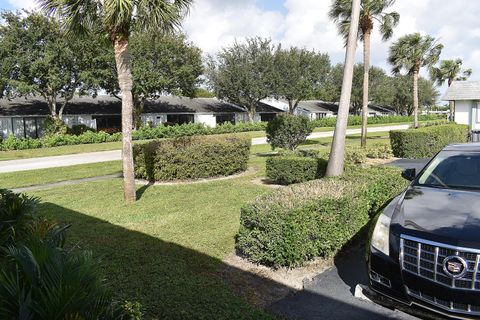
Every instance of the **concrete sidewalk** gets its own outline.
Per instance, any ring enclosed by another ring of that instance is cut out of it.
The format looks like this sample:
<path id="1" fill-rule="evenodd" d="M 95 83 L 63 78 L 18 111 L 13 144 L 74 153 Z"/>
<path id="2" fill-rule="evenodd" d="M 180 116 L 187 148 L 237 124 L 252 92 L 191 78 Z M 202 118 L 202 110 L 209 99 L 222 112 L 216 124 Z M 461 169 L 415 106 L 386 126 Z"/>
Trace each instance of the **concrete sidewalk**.
<path id="1" fill-rule="evenodd" d="M 62 167 L 83 164 L 106 162 L 110 161 L 121 160 L 121 150 L 114 150 L 112 151 L 97 152 L 47 157 L 1 161 L 0 162 L 0 173 L 14 172 L 41 169 Z M 405 130 L 409 128 L 409 125 L 397 125 L 393 126 L 372 127 L 368 129 L 369 133 L 382 132 L 386 132 L 392 130 Z M 327 132 L 315 132 L 307 138 L 310 139 L 325 138 L 332 137 L 334 133 L 332 130 Z M 263 138 L 256 138 L 252 139 L 252 145 L 258 145 L 267 144 L 267 140 L 264 136 Z M 359 129 L 347 129 L 347 135 L 353 135 L 360 134 L 361 130 Z"/>

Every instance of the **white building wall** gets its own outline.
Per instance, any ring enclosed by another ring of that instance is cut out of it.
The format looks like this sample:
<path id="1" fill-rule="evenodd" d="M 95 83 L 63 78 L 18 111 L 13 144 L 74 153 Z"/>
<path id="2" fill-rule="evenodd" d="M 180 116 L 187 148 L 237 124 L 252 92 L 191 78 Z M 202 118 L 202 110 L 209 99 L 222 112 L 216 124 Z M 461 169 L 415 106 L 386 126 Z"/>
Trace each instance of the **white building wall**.
<path id="1" fill-rule="evenodd" d="M 141 117 L 142 122 L 145 124 L 151 124 L 155 127 L 167 122 L 167 115 L 165 114 L 142 114 Z"/>
<path id="2" fill-rule="evenodd" d="M 74 126 L 82 124 L 92 129 L 97 129 L 96 122 L 95 118 L 94 120 L 92 116 L 93 115 L 62 115 L 62 120 L 71 128 Z"/>
<path id="3" fill-rule="evenodd" d="M 201 123 L 205 125 L 214 128 L 212 127 L 216 127 L 216 119 L 215 115 L 207 114 L 196 114 L 194 118 L 195 123 Z"/>
<path id="4" fill-rule="evenodd" d="M 472 115 L 471 116 L 473 101 L 469 100 L 467 101 L 456 101 L 455 104 L 455 122 L 459 124 L 469 125 L 470 127 L 471 123 L 471 119 Z"/>

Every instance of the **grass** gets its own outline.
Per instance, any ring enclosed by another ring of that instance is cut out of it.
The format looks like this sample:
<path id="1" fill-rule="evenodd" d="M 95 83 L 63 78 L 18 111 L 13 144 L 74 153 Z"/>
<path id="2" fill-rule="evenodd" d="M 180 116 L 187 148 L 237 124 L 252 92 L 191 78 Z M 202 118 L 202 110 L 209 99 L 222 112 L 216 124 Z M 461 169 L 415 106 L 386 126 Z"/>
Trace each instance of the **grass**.
<path id="1" fill-rule="evenodd" d="M 121 149 L 121 142 L 110 142 L 112 143 L 89 144 L 66 146 L 47 148 L 24 150 L 0 151 L 0 161 L 41 157 L 55 156 L 71 154 L 117 150 Z M 254 131 L 252 132 L 240 133 L 250 137 L 251 138 L 256 138 L 265 137 L 265 131 Z M 391 124 L 379 124 L 369 125 L 369 127 L 376 127 L 407 124 L 409 123 L 393 123 Z M 316 128 L 313 132 L 325 132 L 335 130 L 331 127 L 325 127 L 321 128 Z M 360 126 L 349 126 L 348 129 L 355 129 L 360 128 Z"/>
<path id="2" fill-rule="evenodd" d="M 113 161 L 111 162 L 107 162 L 72 166 L 50 169 L 45 169 L 26 171 L 7 173 L 0 174 L 0 188 L 5 188 L 10 189 L 31 186 L 35 185 L 53 183 L 63 181 L 94 177 L 121 173 L 121 161 Z"/>

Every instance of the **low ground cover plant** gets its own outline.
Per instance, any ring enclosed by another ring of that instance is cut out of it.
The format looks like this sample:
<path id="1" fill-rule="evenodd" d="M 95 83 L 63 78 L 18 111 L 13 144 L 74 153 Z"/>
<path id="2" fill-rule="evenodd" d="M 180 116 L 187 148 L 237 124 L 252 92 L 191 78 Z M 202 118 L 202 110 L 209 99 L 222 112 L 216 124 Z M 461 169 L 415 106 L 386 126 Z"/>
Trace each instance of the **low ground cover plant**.
<path id="1" fill-rule="evenodd" d="M 386 167 L 356 168 L 351 167 L 343 176 L 335 178 L 326 178 L 293 185 L 259 197 L 255 201 L 241 208 L 241 225 L 236 240 L 236 248 L 239 254 L 253 262 L 272 267 L 297 267 L 316 257 L 328 257 L 335 254 L 361 230 L 389 199 L 400 193 L 406 185 L 406 181 L 401 178 L 400 170 Z"/>
<path id="2" fill-rule="evenodd" d="M 100 272 L 98 262 L 89 251 L 71 250 L 64 249 L 66 228 L 35 214 L 38 199 L 0 189 L 0 319 L 140 319 L 141 313 L 137 304 L 126 303 L 122 304 L 114 303 L 106 282 Z"/>
<path id="3" fill-rule="evenodd" d="M 250 152 L 251 141 L 248 137 L 232 135 L 227 136 L 187 137 L 173 139 L 157 140 L 146 143 L 134 145 L 135 174 L 137 178 L 155 181 L 188 180 L 230 175 L 243 171 L 247 169 Z"/>
<path id="4" fill-rule="evenodd" d="M 395 157 L 403 158 L 418 159 L 432 157 L 438 152 L 446 146 L 453 143 L 464 143 L 469 141 L 469 126 L 453 124 L 444 124 L 446 125 L 429 126 L 416 129 L 411 129 L 404 131 L 391 131 L 390 134 L 391 146 Z"/>

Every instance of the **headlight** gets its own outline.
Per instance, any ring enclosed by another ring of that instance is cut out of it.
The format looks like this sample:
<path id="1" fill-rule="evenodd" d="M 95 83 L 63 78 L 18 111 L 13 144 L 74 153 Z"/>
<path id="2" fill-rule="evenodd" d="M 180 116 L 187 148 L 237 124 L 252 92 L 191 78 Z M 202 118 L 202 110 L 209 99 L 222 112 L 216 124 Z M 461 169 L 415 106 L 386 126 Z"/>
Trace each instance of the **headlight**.
<path id="1" fill-rule="evenodd" d="M 391 219 L 382 213 L 379 217 L 375 226 L 372 238 L 371 245 L 388 256 L 389 254 L 389 236 Z"/>

